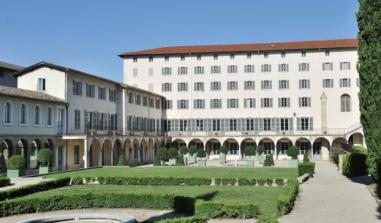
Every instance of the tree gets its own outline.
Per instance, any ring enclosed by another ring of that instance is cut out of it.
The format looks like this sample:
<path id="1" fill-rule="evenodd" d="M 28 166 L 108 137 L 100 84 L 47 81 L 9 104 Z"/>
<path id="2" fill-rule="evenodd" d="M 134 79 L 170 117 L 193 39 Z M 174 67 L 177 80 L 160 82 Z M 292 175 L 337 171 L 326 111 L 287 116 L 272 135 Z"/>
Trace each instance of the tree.
<path id="1" fill-rule="evenodd" d="M 51 163 L 53 153 L 52 152 L 50 149 L 44 148 L 42 149 L 40 149 L 37 154 L 37 160 L 43 168 L 44 167 L 49 166 L 50 161 Z"/>
<path id="2" fill-rule="evenodd" d="M 300 151 L 299 147 L 295 146 L 291 146 L 287 151 L 287 155 L 289 156 L 293 159 L 297 159 L 298 156 Z"/>
<path id="3" fill-rule="evenodd" d="M 360 8 L 357 14 L 357 18 L 359 29 L 358 37 L 359 41 L 358 54 L 359 59 L 357 68 L 359 73 L 360 81 L 360 90 L 359 97 L 361 117 L 361 123 L 363 127 L 365 138 L 369 153 L 367 161 L 369 168 L 369 173 L 381 184 L 381 115 L 380 111 L 381 109 L 381 31 L 381 0 L 359 0 L 360 4 Z"/>
<path id="4" fill-rule="evenodd" d="M 177 158 L 179 155 L 177 149 L 173 147 L 171 147 L 170 149 L 169 147 L 168 154 L 168 158 L 171 159 L 177 159 Z"/>
<path id="5" fill-rule="evenodd" d="M 166 161 L 168 158 L 168 153 L 166 148 L 164 147 L 162 147 L 158 149 L 158 151 L 157 156 L 160 161 Z"/>

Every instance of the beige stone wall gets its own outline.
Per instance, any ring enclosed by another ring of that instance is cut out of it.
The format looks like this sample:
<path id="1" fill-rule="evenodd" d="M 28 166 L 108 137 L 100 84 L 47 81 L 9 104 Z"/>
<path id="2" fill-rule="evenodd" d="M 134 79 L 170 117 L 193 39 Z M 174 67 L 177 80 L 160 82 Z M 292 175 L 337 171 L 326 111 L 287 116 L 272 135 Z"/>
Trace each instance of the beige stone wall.
<path id="1" fill-rule="evenodd" d="M 83 158 L 85 149 L 84 148 L 84 140 L 78 139 L 74 140 L 69 140 L 67 141 L 66 164 L 68 170 L 73 169 L 83 168 L 84 166 L 84 162 Z M 80 161 L 78 165 L 76 164 L 74 164 L 74 147 L 75 145 L 79 145 L 80 147 L 79 161 Z"/>

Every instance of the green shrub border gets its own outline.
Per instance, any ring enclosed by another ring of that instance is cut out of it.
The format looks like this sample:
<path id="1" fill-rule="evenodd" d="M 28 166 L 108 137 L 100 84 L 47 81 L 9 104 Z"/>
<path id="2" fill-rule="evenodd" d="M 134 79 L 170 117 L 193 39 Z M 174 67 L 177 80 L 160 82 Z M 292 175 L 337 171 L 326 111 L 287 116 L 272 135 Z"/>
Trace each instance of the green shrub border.
<path id="1" fill-rule="evenodd" d="M 284 190 L 285 190 L 282 194 L 278 195 L 277 199 L 278 215 L 284 215 L 289 213 L 292 209 L 297 196 L 298 196 L 299 190 L 299 182 L 295 179 L 291 179 L 293 180 L 289 180 L 288 184 L 286 185 Z"/>
<path id="2" fill-rule="evenodd" d="M 187 217 L 180 217 L 169 219 L 161 220 L 157 222 L 159 223 L 206 223 L 208 222 L 208 218 L 197 216 L 191 216 Z"/>
<path id="3" fill-rule="evenodd" d="M 10 185 L 10 178 L 2 176 L 0 176 L 0 187 L 2 187 Z"/>
<path id="4" fill-rule="evenodd" d="M 199 200 L 197 200 L 195 207 L 195 215 L 198 216 L 208 218 L 219 218 L 223 217 L 228 218 L 252 218 L 260 216 L 262 212 L 257 204 L 253 204 L 237 205 L 231 204 L 227 204 L 219 202 L 214 202 Z"/>
<path id="5" fill-rule="evenodd" d="M 302 163 L 298 163 L 298 175 L 301 176 L 307 173 L 308 174 L 311 176 L 313 176 L 315 173 L 315 163 L 313 162 L 304 162 Z"/>

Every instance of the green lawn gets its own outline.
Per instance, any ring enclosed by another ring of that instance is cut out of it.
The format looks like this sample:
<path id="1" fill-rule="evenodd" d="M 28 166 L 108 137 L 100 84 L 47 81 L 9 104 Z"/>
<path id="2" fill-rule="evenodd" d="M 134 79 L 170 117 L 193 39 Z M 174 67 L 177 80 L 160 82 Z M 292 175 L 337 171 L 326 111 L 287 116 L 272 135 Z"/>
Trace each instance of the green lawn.
<path id="1" fill-rule="evenodd" d="M 49 197 L 55 195 L 79 195 L 89 193 L 109 193 L 116 194 L 120 193 L 149 194 L 163 194 L 178 195 L 182 196 L 203 198 L 207 195 L 214 194 L 207 200 L 216 201 L 220 201 L 229 204 L 258 204 L 265 213 L 263 214 L 272 214 L 277 213 L 277 208 L 276 197 L 281 193 L 284 188 L 280 187 L 268 187 L 238 186 L 137 186 L 115 185 L 76 185 L 38 193 L 27 196 L 24 198 L 36 198 Z"/>
<path id="2" fill-rule="evenodd" d="M 235 167 L 231 168 L 205 167 L 206 168 L 183 167 L 141 167 L 137 168 L 119 167 L 106 167 L 102 168 L 98 168 L 78 171 L 47 175 L 48 178 L 55 178 L 65 176 L 69 176 L 73 177 L 77 176 L 84 177 L 105 177 L 109 176 L 120 177 L 164 177 L 185 178 L 189 177 L 202 178 L 271 178 L 275 179 L 278 178 L 289 179 L 297 177 L 298 173 L 296 168 L 239 168 Z"/>

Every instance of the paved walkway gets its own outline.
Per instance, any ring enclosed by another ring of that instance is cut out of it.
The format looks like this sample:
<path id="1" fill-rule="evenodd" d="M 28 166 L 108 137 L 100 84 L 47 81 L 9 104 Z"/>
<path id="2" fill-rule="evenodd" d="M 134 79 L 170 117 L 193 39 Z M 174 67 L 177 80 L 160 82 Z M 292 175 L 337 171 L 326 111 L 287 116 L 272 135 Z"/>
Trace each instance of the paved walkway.
<path id="1" fill-rule="evenodd" d="M 16 178 L 12 178 L 11 181 L 11 185 L 3 187 L 0 187 L 0 191 L 7 190 L 9 189 L 21 187 L 26 185 L 35 184 L 40 182 L 44 180 L 46 180 L 41 177 L 20 177 Z"/>
<path id="2" fill-rule="evenodd" d="M 315 177 L 311 179 L 301 186 L 300 195 L 292 212 L 288 215 L 284 216 L 279 219 L 280 223 L 328 223 L 336 223 L 340 222 L 351 223 L 365 223 L 381 222 L 381 214 L 378 210 L 378 205 L 368 190 L 366 185 L 353 182 L 339 173 L 335 165 L 327 161 L 318 161 L 316 164 L 316 173 Z"/>

